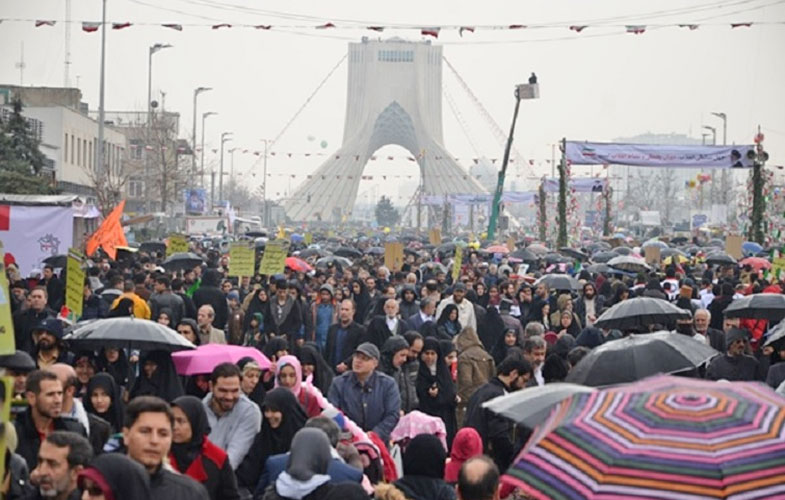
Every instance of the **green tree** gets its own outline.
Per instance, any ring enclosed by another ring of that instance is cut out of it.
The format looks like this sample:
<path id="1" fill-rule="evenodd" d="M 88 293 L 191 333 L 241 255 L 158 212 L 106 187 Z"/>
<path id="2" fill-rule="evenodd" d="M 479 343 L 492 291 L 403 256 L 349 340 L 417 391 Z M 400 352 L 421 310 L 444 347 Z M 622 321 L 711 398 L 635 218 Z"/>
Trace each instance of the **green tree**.
<path id="1" fill-rule="evenodd" d="M 391 227 L 397 224 L 400 218 L 400 215 L 397 209 L 393 207 L 392 203 L 390 198 L 382 196 L 375 209 L 375 215 L 377 223 L 381 226 L 386 227 Z"/>
<path id="2" fill-rule="evenodd" d="M 48 182 L 42 182 L 41 171 L 45 162 L 45 158 L 39 147 L 39 142 L 31 132 L 25 119 L 22 115 L 22 101 L 17 98 L 12 103 L 12 112 L 6 121 L 0 120 L 0 188 L 4 193 L 19 194 L 51 194 L 55 192 Z"/>

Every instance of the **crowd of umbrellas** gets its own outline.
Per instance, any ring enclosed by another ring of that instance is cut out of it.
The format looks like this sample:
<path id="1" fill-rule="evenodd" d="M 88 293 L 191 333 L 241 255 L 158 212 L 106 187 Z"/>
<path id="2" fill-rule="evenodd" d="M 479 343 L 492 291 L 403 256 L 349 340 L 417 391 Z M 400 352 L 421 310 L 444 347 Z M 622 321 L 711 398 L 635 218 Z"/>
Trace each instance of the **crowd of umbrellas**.
<path id="1" fill-rule="evenodd" d="M 785 498 L 785 399 L 766 386 L 750 382 L 714 382 L 683 376 L 721 353 L 686 335 L 661 331 L 627 336 L 596 347 L 571 370 L 566 381 L 514 392 L 485 403 L 487 409 L 534 431 L 503 478 L 530 497 L 539 499 L 624 498 Z M 710 266 L 749 266 L 754 270 L 771 269 L 770 250 L 748 241 L 741 246 L 746 258 L 739 261 L 723 251 L 725 243 L 717 238 L 697 247 L 684 238 L 665 242 L 652 239 L 639 247 L 613 246 L 605 241 L 592 242 L 580 248 L 549 249 L 545 245 L 528 241 L 512 250 L 502 244 L 476 248 L 484 257 L 506 263 L 520 263 L 548 271 L 534 282 L 546 282 L 551 290 L 577 292 L 582 286 L 570 272 L 577 267 L 596 273 L 634 275 L 653 270 L 642 256 L 648 246 L 659 246 L 662 265 L 701 261 Z M 252 356 L 263 368 L 270 368 L 270 361 L 257 349 L 235 346 L 195 346 L 176 333 L 152 321 L 129 318 L 101 319 L 77 325 L 65 339 L 73 349 L 93 349 L 110 346 L 130 349 L 170 351 L 179 374 L 205 373 L 221 362 Z M 292 251 L 285 264 L 294 271 L 306 273 L 326 266 L 350 267 L 356 259 L 383 257 L 385 238 L 350 247 L 336 237 L 317 245 L 305 245 L 299 235 L 291 235 Z M 596 328 L 647 331 L 650 325 L 665 325 L 692 315 L 667 301 L 641 296 L 615 304 L 596 319 Z M 758 294 L 734 301 L 725 311 L 726 317 L 766 319 L 775 322 L 785 319 L 785 294 Z M 422 265 L 447 274 L 456 247 L 469 245 L 467 241 L 450 241 L 435 246 L 415 238 L 404 239 L 405 253 L 433 259 Z M 190 269 L 204 261 L 196 253 L 175 253 L 161 264 L 168 271 Z M 766 344 L 785 338 L 785 322 L 770 330 Z M 260 237 L 254 244 L 262 252 L 266 240 Z"/>

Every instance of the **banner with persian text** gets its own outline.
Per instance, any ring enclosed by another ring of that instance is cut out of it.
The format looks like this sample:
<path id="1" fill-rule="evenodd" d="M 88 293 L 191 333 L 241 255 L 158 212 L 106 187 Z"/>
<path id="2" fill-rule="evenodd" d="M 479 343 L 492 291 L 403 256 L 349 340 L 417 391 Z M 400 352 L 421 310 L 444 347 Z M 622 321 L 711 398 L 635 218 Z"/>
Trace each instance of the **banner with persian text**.
<path id="1" fill-rule="evenodd" d="M 755 149 L 753 145 L 713 146 L 715 145 L 669 145 L 623 144 L 566 141 L 566 157 L 569 162 L 578 165 L 604 165 L 608 164 L 653 167 L 706 168 L 748 168 L 753 166 L 753 162 L 747 154 Z"/>

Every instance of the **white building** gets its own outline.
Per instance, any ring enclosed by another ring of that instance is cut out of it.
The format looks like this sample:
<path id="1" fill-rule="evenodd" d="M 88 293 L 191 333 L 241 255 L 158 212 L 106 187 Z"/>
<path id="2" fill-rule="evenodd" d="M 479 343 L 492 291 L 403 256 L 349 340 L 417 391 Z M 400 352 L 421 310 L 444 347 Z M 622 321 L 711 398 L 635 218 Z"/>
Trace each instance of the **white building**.
<path id="1" fill-rule="evenodd" d="M 41 150 L 52 162 L 57 187 L 65 193 L 71 193 L 86 196 L 94 202 L 93 181 L 96 170 L 96 159 L 98 138 L 98 122 L 74 109 L 62 106 L 49 106 L 45 107 L 25 107 L 21 113 L 26 117 L 41 123 Z M 105 168 L 117 174 L 122 168 L 127 147 L 127 140 L 124 134 L 110 127 L 104 127 L 105 149 Z"/>

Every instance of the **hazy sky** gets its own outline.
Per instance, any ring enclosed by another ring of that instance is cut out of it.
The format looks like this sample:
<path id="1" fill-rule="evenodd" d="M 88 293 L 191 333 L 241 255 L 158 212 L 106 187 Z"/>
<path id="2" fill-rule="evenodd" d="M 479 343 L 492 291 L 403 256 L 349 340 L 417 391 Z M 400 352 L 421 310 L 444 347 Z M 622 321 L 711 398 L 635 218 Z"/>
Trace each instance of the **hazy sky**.
<path id="1" fill-rule="evenodd" d="M 785 63 L 785 0 L 663 1 L 597 0 L 461 1 L 395 1 L 107 0 L 107 21 L 140 23 L 123 30 L 107 31 L 106 110 L 145 110 L 148 47 L 157 42 L 175 45 L 153 56 L 154 99 L 166 92 L 166 109 L 181 113 L 181 136 L 191 136 L 193 89 L 201 85 L 215 88 L 199 97 L 199 112 L 218 111 L 207 123 L 207 162 L 211 164 L 221 131 L 234 131 L 234 146 L 252 151 L 264 149 L 260 138 L 275 138 L 347 50 L 347 43 L 365 37 L 423 39 L 418 30 L 387 30 L 382 34 L 364 29 L 279 29 L 275 26 L 315 26 L 329 21 L 339 26 L 413 25 L 418 26 L 451 25 L 478 26 L 473 34 L 443 29 L 438 40 L 446 57 L 506 134 L 514 105 L 513 88 L 535 70 L 541 84 L 541 100 L 523 102 L 514 144 L 523 157 L 536 160 L 533 171 L 521 164 L 511 171 L 521 180 L 550 171 L 551 146 L 561 138 L 604 141 L 642 133 L 681 133 L 700 138 L 702 125 L 716 125 L 721 142 L 721 121 L 709 113 L 717 110 L 728 114 L 728 142 L 750 143 L 758 124 L 762 125 L 773 164 L 785 164 Z M 19 84 L 20 45 L 24 42 L 24 85 L 63 86 L 64 78 L 65 0 L 0 1 L 0 82 Z M 319 157 L 303 157 L 303 153 L 330 153 L 340 145 L 346 101 L 346 66 L 344 61 L 272 149 L 280 154 L 268 161 L 269 194 L 281 196 L 319 166 Z M 443 85 L 462 116 L 463 127 L 444 101 L 445 145 L 454 156 L 467 160 L 479 156 L 501 159 L 503 148 L 480 111 L 445 65 Z M 98 107 L 100 33 L 83 33 L 80 21 L 101 21 L 101 0 L 72 0 L 71 85 L 80 87 L 92 110 Z M 388 146 L 378 153 L 401 158 L 368 164 L 365 175 L 412 175 L 415 183 L 419 173 L 402 148 Z M 261 184 L 261 163 L 255 155 L 235 153 L 235 172 L 250 185 Z M 362 184 L 359 192 L 389 193 L 397 199 L 403 179 L 384 183 L 377 177 Z M 208 26 L 217 23 L 273 25 L 272 31 L 238 28 L 213 30 Z M 481 30 L 480 25 L 527 25 L 531 28 L 508 31 Z M 57 20 L 56 26 L 35 28 L 32 21 L 16 22 L 9 18 Z M 624 25 L 647 25 L 645 34 L 625 33 Z M 158 26 L 161 22 L 184 24 L 182 33 Z M 731 29 L 730 23 L 778 23 Z M 569 25 L 589 25 L 580 34 L 568 29 Z M 662 26 L 699 23 L 699 29 Z M 293 159 L 280 156 L 291 151 Z"/>

